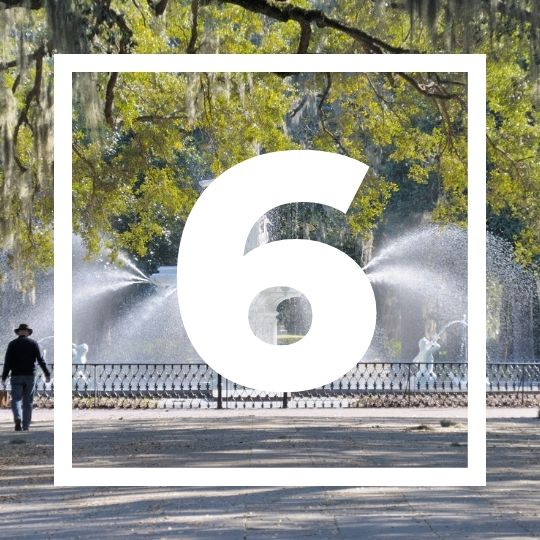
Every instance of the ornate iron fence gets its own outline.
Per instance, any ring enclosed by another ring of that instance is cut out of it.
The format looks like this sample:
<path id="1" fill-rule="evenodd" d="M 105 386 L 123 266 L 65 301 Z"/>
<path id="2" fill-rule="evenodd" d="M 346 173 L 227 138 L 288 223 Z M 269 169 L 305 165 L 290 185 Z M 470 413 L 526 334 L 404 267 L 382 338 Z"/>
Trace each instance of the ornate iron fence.
<path id="1" fill-rule="evenodd" d="M 221 408 L 279 408 L 393 406 L 446 406 L 465 405 L 467 398 L 467 364 L 454 362 L 429 364 L 405 362 L 369 362 L 360 364 L 339 380 L 317 389 L 289 394 L 264 392 L 247 388 L 222 377 L 205 364 L 73 364 L 72 369 L 72 388 L 74 405 L 82 407 L 113 406 L 123 403 L 138 407 Z M 486 390 L 489 395 L 512 395 L 523 404 L 527 395 L 540 394 L 540 363 L 488 363 L 486 373 Z M 36 394 L 38 402 L 52 404 L 55 383 L 47 385 L 42 376 L 36 378 Z"/>

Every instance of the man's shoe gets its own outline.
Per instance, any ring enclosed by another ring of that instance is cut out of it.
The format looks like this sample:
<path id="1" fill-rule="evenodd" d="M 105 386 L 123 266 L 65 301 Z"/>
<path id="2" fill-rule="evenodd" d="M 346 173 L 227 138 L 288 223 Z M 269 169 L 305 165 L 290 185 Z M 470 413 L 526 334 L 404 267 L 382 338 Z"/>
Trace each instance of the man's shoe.
<path id="1" fill-rule="evenodd" d="M 23 427 L 22 430 L 25 431 L 29 431 L 29 427 Z"/>
<path id="2" fill-rule="evenodd" d="M 15 431 L 22 431 L 21 422 L 22 421 L 18 419 L 16 420 L 15 421 Z"/>

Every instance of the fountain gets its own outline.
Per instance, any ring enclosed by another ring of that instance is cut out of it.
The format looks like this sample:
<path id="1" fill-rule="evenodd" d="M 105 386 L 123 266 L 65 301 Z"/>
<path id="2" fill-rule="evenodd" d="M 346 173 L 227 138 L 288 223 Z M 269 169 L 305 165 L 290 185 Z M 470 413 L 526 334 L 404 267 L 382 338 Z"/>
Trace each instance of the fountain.
<path id="1" fill-rule="evenodd" d="M 383 246 L 363 269 L 374 287 L 377 300 L 379 336 L 372 344 L 369 357 L 387 359 L 392 347 L 395 360 L 409 361 L 419 354 L 419 341 L 426 336 L 435 336 L 438 328 L 446 321 L 459 319 L 467 308 L 467 232 L 455 226 L 440 227 L 429 223 L 405 232 L 387 242 L 383 242 Z M 446 339 L 443 361 L 463 359 L 463 340 L 452 332 Z"/>
<path id="2" fill-rule="evenodd" d="M 540 356 L 540 299 L 540 281 L 535 279 L 533 275 L 515 262 L 512 247 L 508 242 L 489 234 L 487 240 L 487 325 L 488 333 L 487 347 L 490 358 L 497 362 L 530 362 Z"/>
<path id="3" fill-rule="evenodd" d="M 288 287 L 272 287 L 263 291 L 256 296 L 251 305 L 249 311 L 249 318 L 250 326 L 253 332 L 258 338 L 267 343 L 277 345 L 282 345 L 294 343 L 303 337 L 302 335 L 289 335 L 286 328 L 279 328 L 280 316 L 279 307 L 286 301 L 297 298 L 305 298 L 300 292 L 295 289 Z M 311 312 L 307 315 L 311 320 Z"/>
<path id="4" fill-rule="evenodd" d="M 434 386 L 437 379 L 437 375 L 435 371 L 435 363 L 434 354 L 441 350 L 440 340 L 450 327 L 460 324 L 467 329 L 466 317 L 464 315 L 463 319 L 455 320 L 449 322 L 442 327 L 443 328 L 431 338 L 425 336 L 420 339 L 418 343 L 419 351 L 412 361 L 416 368 L 410 377 L 411 387 L 421 389 L 428 389 Z M 450 372 L 449 378 L 453 384 L 465 388 L 467 378 L 459 377 Z M 464 336 L 462 343 L 462 350 L 466 359 L 467 355 L 466 336 Z"/>
<path id="5" fill-rule="evenodd" d="M 403 233 L 394 238 L 378 238 L 375 244 L 381 246 L 364 268 L 374 288 L 378 309 L 377 332 L 364 361 L 411 361 L 421 367 L 418 375 L 430 385 L 437 379 L 437 362 L 467 362 L 467 322 L 462 318 L 467 302 L 466 248 L 467 236 L 464 230 L 452 226 L 440 227 L 428 224 Z M 201 359 L 193 348 L 183 328 L 176 298 L 176 266 L 164 266 L 148 277 L 133 263 L 121 255 L 117 263 L 110 262 L 106 251 L 92 261 L 87 260 L 80 240 L 74 237 L 73 341 L 76 345 L 75 363 L 148 363 L 160 362 L 183 363 L 201 363 Z M 488 242 L 488 347 L 491 361 L 532 361 L 539 350 L 534 330 L 538 299 L 532 278 L 513 261 L 508 245 L 490 236 Z M 261 339 L 273 344 L 292 343 L 309 330 L 310 313 L 308 300 L 299 308 L 303 299 L 301 291 L 279 286 L 256 296 L 248 315 L 253 332 Z M 37 336 L 46 336 L 40 341 L 48 363 L 55 362 L 52 338 L 52 273 L 38 274 L 36 286 L 36 304 L 5 284 L 0 300 L 2 319 L 1 334 L 3 346 L 12 338 L 12 330 L 21 319 L 31 321 Z M 325 209 L 310 209 L 299 203 L 261 217 L 254 225 L 246 240 L 245 253 L 269 242 L 281 239 L 280 218 L 287 217 L 295 234 L 315 240 L 326 240 L 339 247 L 339 236 L 331 236 L 327 224 L 336 217 Z M 453 379 L 455 384 L 463 384 L 467 379 L 455 372 Z M 310 227 L 301 224 L 306 216 L 310 221 Z M 290 328 L 303 327 L 302 333 Z M 295 325 L 290 320 L 302 321 Z M 85 343 L 85 350 L 78 350 Z"/>

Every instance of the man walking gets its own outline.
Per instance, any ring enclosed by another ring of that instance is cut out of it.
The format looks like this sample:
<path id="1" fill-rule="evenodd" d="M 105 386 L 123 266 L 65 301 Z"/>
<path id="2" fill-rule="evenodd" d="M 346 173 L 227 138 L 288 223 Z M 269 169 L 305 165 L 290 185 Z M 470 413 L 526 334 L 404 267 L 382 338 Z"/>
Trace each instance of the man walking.
<path id="1" fill-rule="evenodd" d="M 6 352 L 2 380 L 4 384 L 11 371 L 12 410 L 15 424 L 15 431 L 28 431 L 31 421 L 33 403 L 35 376 L 35 363 L 38 362 L 46 377 L 46 382 L 50 382 L 50 373 L 42 356 L 38 343 L 29 337 L 34 331 L 26 324 L 20 324 L 18 328 L 14 330 L 18 337 L 9 343 Z"/>

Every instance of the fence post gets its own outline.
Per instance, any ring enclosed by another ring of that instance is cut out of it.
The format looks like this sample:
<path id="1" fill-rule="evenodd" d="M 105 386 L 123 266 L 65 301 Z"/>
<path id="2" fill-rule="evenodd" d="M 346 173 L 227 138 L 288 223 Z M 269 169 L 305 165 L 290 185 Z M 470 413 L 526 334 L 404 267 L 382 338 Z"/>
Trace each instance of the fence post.
<path id="1" fill-rule="evenodd" d="M 522 405 L 524 404 L 525 380 L 525 364 L 522 364 L 522 368 L 521 387 L 522 392 L 521 401 Z"/>
<path id="2" fill-rule="evenodd" d="M 408 406 L 410 406 L 411 393 L 410 389 L 411 381 L 411 363 L 408 363 L 408 370 L 407 389 L 407 396 Z"/>
<path id="3" fill-rule="evenodd" d="M 94 407 L 97 407 L 98 405 L 98 398 L 97 381 L 96 372 L 97 366 L 95 365 L 93 365 L 93 373 L 94 393 Z"/>
<path id="4" fill-rule="evenodd" d="M 284 392 L 283 395 L 283 402 L 282 404 L 283 408 L 288 408 L 288 396 L 287 392 Z"/>
<path id="5" fill-rule="evenodd" d="M 217 398 L 217 409 L 221 409 L 223 408 L 222 397 L 222 376 L 218 372 L 217 377 L 217 393 L 218 391 Z"/>

